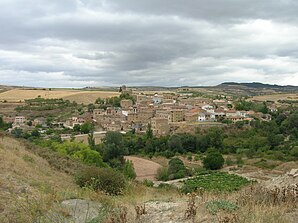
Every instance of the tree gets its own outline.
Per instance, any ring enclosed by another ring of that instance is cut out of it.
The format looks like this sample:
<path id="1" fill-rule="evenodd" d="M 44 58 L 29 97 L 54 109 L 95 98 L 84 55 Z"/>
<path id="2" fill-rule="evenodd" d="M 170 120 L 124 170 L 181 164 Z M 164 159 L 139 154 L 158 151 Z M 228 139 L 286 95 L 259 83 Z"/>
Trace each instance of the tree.
<path id="1" fill-rule="evenodd" d="M 121 168 L 121 166 L 125 163 L 124 156 L 127 152 L 126 148 L 124 147 L 123 138 L 122 134 L 118 132 L 107 132 L 106 136 L 104 140 L 104 144 L 102 148 L 101 147 L 101 152 L 103 156 L 104 161 L 109 163 L 112 167 Z"/>
<path id="2" fill-rule="evenodd" d="M 86 134 L 91 133 L 89 132 L 93 131 L 94 126 L 93 125 L 92 123 L 88 122 L 87 122 L 81 125 L 81 133 Z"/>
<path id="3" fill-rule="evenodd" d="M 81 130 L 81 126 L 79 124 L 75 124 L 73 128 L 74 131 L 76 132 L 80 132 Z"/>
<path id="4" fill-rule="evenodd" d="M 224 140 L 223 130 L 216 127 L 213 127 L 209 129 L 206 136 L 208 139 L 209 143 L 209 147 L 213 147 L 217 149 L 219 149 L 223 148 L 223 138 Z"/>
<path id="5" fill-rule="evenodd" d="M 153 137 L 153 133 L 151 124 L 148 124 L 146 134 L 146 138 L 148 139 L 152 139 Z"/>
<path id="6" fill-rule="evenodd" d="M 95 110 L 95 105 L 91 103 L 89 104 L 88 105 L 88 112 L 93 112 L 94 108 Z"/>
<path id="7" fill-rule="evenodd" d="M 174 158 L 170 160 L 169 163 L 168 171 L 169 179 L 176 179 L 185 177 L 187 173 L 187 170 L 182 160 L 178 158 Z"/>
<path id="8" fill-rule="evenodd" d="M 94 149 L 95 147 L 95 141 L 94 137 L 93 132 L 90 132 L 88 135 L 88 144 L 91 149 Z"/>
<path id="9" fill-rule="evenodd" d="M 215 170 L 221 169 L 223 167 L 224 163 L 224 159 L 222 155 L 220 153 L 216 152 L 210 152 L 212 153 L 208 153 L 206 157 L 203 160 L 203 164 L 206 169 Z"/>
<path id="10" fill-rule="evenodd" d="M 0 116 L 0 129 L 3 129 L 5 125 L 4 120 L 3 122 L 3 118 L 4 117 Z"/>
<path id="11" fill-rule="evenodd" d="M 103 162 L 101 155 L 96 151 L 92 150 L 88 148 L 88 149 L 81 150 L 76 152 L 72 155 L 72 157 L 76 158 L 82 161 L 83 163 L 88 164 L 93 164 L 98 167 L 107 167 L 107 164 Z"/>
<path id="12" fill-rule="evenodd" d="M 36 129 L 35 129 L 31 132 L 31 136 L 34 137 L 39 137 L 40 135 L 39 131 Z"/>
<path id="13" fill-rule="evenodd" d="M 176 135 L 173 135 L 169 138 L 168 142 L 168 146 L 171 151 L 181 153 L 185 152 L 186 151 L 183 149 L 181 140 L 180 136 Z"/>

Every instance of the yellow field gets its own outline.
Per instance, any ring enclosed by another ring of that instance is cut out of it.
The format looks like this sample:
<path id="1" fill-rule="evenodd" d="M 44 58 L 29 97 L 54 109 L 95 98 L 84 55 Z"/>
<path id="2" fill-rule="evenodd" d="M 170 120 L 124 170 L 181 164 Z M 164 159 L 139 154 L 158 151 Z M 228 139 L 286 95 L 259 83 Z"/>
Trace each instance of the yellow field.
<path id="1" fill-rule="evenodd" d="M 271 101 L 286 100 L 298 100 L 298 93 L 294 94 L 279 94 L 265 95 L 255 96 L 252 98 L 248 100 L 268 101 L 267 100 Z"/>
<path id="2" fill-rule="evenodd" d="M 118 92 L 98 91 L 91 91 L 69 90 L 50 90 L 52 91 L 37 89 L 39 90 L 25 89 L 14 89 L 1 93 L 0 94 L 0 101 L 4 101 L 5 100 L 8 102 L 22 102 L 27 99 L 31 99 L 39 97 L 39 96 L 43 98 L 61 98 L 66 99 L 71 101 L 75 101 L 78 103 L 82 103 L 86 104 L 90 103 L 94 103 L 95 101 L 98 97 L 105 98 L 116 96 L 120 96 Z"/>

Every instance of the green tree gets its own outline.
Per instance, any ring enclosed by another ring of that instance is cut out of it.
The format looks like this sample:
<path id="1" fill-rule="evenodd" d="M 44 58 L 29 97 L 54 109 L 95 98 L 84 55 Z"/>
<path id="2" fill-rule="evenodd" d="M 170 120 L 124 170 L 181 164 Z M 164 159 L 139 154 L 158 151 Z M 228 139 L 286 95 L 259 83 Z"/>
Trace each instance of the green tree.
<path id="1" fill-rule="evenodd" d="M 215 170 L 221 169 L 223 167 L 224 163 L 225 162 L 223 157 L 220 153 L 216 152 L 210 152 L 212 153 L 208 153 L 206 157 L 203 160 L 203 164 L 206 169 Z"/>
<path id="2" fill-rule="evenodd" d="M 91 149 L 94 149 L 95 147 L 95 141 L 93 132 L 91 131 L 88 135 L 88 144 Z"/>
<path id="3" fill-rule="evenodd" d="M 209 147 L 213 147 L 217 149 L 219 149 L 223 148 L 223 138 L 224 140 L 223 130 L 219 128 L 215 127 L 213 127 L 209 129 L 206 135 L 206 136 L 208 139 L 209 143 Z"/>
<path id="4" fill-rule="evenodd" d="M 92 123 L 90 122 L 85 122 L 85 123 L 81 125 L 81 133 L 86 134 L 91 133 L 89 132 L 93 131 L 94 127 Z"/>
<path id="5" fill-rule="evenodd" d="M 103 160 L 100 154 L 96 151 L 89 149 L 83 149 L 85 150 L 81 150 L 76 152 L 71 156 L 82 161 L 83 163 L 88 164 L 93 164 L 99 167 L 107 167 L 107 164 L 103 162 Z"/>
<path id="6" fill-rule="evenodd" d="M 146 138 L 148 139 L 152 139 L 153 137 L 153 132 L 151 124 L 148 124 L 146 134 Z"/>
<path id="7" fill-rule="evenodd" d="M 81 125 L 77 124 L 75 124 L 73 128 L 74 131 L 77 132 L 81 132 Z"/>
<path id="8" fill-rule="evenodd" d="M 35 129 L 31 132 L 31 136 L 34 137 L 40 137 L 40 134 L 38 130 L 36 129 Z"/>
<path id="9" fill-rule="evenodd" d="M 109 163 L 112 167 L 121 168 L 122 164 L 123 166 L 125 162 L 124 157 L 124 155 L 127 154 L 127 149 L 124 147 L 123 138 L 122 134 L 118 132 L 107 132 L 106 136 L 104 140 L 104 144 L 102 148 L 101 147 L 101 152 L 103 156 L 104 161 Z"/>
<path id="10" fill-rule="evenodd" d="M 169 179 L 176 179 L 185 177 L 187 173 L 187 170 L 182 160 L 178 158 L 174 158 L 169 161 L 168 171 Z"/>
<path id="11" fill-rule="evenodd" d="M 173 135 L 169 138 L 168 142 L 168 146 L 171 151 L 180 153 L 184 153 L 185 151 L 182 146 L 182 144 L 181 139 L 179 135 Z"/>
<path id="12" fill-rule="evenodd" d="M 95 110 L 95 105 L 91 103 L 89 104 L 88 105 L 88 112 L 93 112 L 94 108 Z"/>

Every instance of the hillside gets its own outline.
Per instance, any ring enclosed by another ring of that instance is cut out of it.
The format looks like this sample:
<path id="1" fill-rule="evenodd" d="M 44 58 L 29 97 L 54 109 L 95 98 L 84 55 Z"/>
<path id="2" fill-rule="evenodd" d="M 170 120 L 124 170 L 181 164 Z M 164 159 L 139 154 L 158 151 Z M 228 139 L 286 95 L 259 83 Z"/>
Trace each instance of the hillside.
<path id="1" fill-rule="evenodd" d="M 245 188 L 241 191 L 232 193 L 220 193 L 200 192 L 196 195 L 184 195 L 177 191 L 174 187 L 161 185 L 157 188 L 147 187 L 139 183 L 131 181 L 123 196 L 114 197 L 106 195 L 100 192 L 95 192 L 87 188 L 79 188 L 74 184 L 73 175 L 78 166 L 64 158 L 56 156 L 49 151 L 38 148 L 21 140 L 15 139 L 4 135 L 0 140 L 0 222 L 6 223 L 11 222 L 60 222 L 68 223 L 72 222 L 79 223 L 93 222 L 116 223 L 140 222 L 147 223 L 170 222 L 174 223 L 207 222 L 245 222 L 249 223 L 260 222 L 293 223 L 297 217 L 297 212 L 293 207 L 292 201 L 285 197 L 286 204 L 280 196 L 273 206 L 272 193 L 256 186 Z M 269 181 L 268 186 L 281 181 L 287 186 L 286 180 L 290 178 L 295 182 L 294 174 Z"/>
<path id="2" fill-rule="evenodd" d="M 62 198 L 60 194 L 75 193 L 78 188 L 73 181 L 73 177 L 63 172 L 55 170 L 50 165 L 48 161 L 28 150 L 23 143 L 15 139 L 8 137 L 2 137 L 0 140 L 0 222 L 29 222 L 31 216 L 28 212 L 33 212 L 37 208 L 46 208 L 45 205 L 49 205 L 54 200 L 53 196 L 56 196 L 55 200 Z"/>
<path id="3" fill-rule="evenodd" d="M 234 94 L 247 95 L 251 96 L 267 94 L 280 93 L 297 93 L 298 91 L 298 86 L 285 86 L 266 84 L 254 82 L 252 83 L 240 83 L 230 82 L 226 82 L 221 84 L 214 87 L 210 87 L 210 88 L 224 91 L 226 93 Z"/>

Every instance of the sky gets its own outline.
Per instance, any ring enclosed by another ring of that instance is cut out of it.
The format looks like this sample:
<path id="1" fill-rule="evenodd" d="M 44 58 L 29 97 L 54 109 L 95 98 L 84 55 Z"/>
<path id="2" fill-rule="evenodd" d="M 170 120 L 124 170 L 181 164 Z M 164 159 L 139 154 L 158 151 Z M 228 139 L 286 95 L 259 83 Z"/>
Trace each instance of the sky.
<path id="1" fill-rule="evenodd" d="M 151 85 L 158 86 L 199 86 L 216 85 L 226 81 L 243 82 L 259 82 L 284 85 L 298 85 L 298 0 L 292 0 L 127 0 L 0 0 L 0 84 L 43 87 L 118 86 L 124 84 L 131 86 Z"/>

